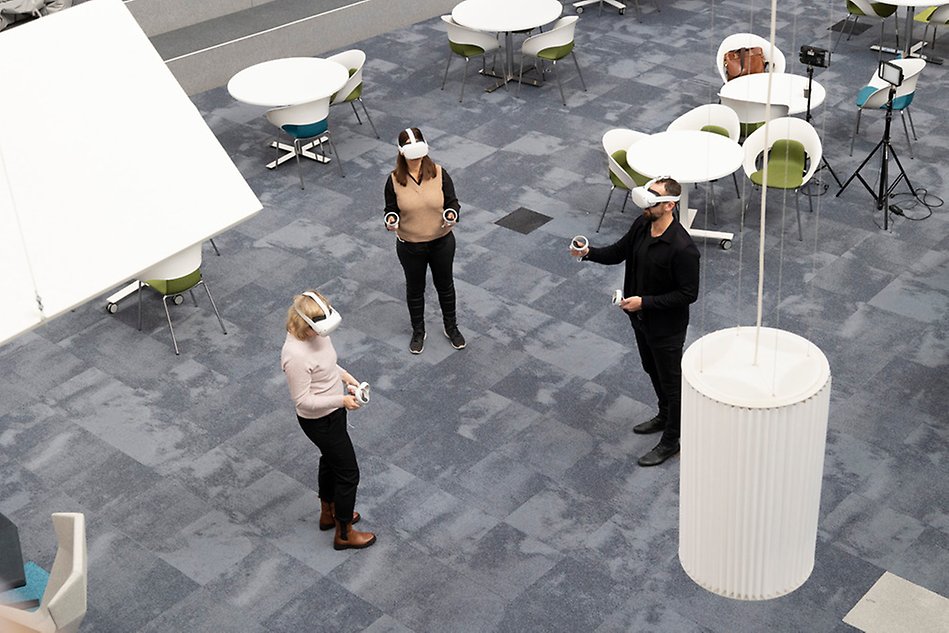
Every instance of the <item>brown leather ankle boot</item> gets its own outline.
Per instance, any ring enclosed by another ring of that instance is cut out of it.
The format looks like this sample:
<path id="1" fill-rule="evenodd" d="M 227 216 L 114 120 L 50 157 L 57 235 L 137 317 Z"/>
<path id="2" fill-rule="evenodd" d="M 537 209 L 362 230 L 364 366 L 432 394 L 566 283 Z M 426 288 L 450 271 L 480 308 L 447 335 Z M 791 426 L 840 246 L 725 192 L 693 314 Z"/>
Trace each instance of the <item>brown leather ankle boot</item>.
<path id="1" fill-rule="evenodd" d="M 351 549 L 349 548 L 358 549 L 368 547 L 376 542 L 376 536 L 371 532 L 362 532 L 352 529 L 349 523 L 344 523 L 336 520 L 336 531 L 334 539 L 334 549 L 338 550 Z"/>
<path id="2" fill-rule="evenodd" d="M 319 529 L 323 531 L 327 531 L 335 527 L 335 504 L 321 500 L 321 511 L 319 521 Z M 358 512 L 354 511 L 352 523 L 357 523 L 361 518 Z"/>

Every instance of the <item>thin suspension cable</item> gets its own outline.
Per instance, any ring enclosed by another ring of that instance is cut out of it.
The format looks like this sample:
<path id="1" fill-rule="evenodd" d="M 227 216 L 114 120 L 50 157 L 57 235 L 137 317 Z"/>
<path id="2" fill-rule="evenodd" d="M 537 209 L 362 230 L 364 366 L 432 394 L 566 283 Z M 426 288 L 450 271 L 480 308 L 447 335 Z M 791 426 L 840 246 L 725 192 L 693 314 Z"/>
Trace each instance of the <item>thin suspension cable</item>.
<path id="1" fill-rule="evenodd" d="M 7 187 L 12 210 L 26 263 L 38 310 L 42 318 L 46 318 L 42 301 L 32 263 L 23 230 L 22 223 L 20 219 L 14 191 L 7 166 L 2 144 L 0 144 L 0 164 Z"/>

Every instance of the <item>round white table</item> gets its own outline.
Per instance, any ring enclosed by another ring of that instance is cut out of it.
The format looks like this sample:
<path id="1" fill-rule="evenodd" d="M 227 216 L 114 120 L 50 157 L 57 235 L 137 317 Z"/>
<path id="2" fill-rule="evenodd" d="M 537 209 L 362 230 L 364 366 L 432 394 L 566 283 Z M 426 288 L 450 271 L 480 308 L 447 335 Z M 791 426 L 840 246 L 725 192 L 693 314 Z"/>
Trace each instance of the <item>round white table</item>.
<path id="1" fill-rule="evenodd" d="M 271 60 L 256 64 L 240 71 L 229 80 L 227 88 L 232 97 L 241 102 L 270 108 L 296 105 L 330 97 L 344 86 L 349 78 L 348 70 L 341 64 L 326 59 L 310 57 L 296 57 Z M 269 145 L 285 152 L 266 166 L 271 169 L 294 158 L 294 147 L 288 144 L 274 141 Z M 330 158 L 321 153 L 312 152 L 312 148 L 319 142 L 328 139 L 325 137 L 302 146 L 301 156 L 323 163 L 330 163 Z"/>
<path id="2" fill-rule="evenodd" d="M 789 73 L 774 73 L 771 87 L 772 103 L 789 105 L 789 115 L 805 113 L 807 109 L 807 101 L 806 90 L 808 86 L 808 77 Z M 761 103 L 767 103 L 769 73 L 757 73 L 749 75 L 740 76 L 725 83 L 719 91 L 719 96 Z M 812 110 L 822 104 L 826 97 L 826 92 L 823 86 L 816 81 L 812 81 L 810 105 Z"/>
<path id="3" fill-rule="evenodd" d="M 921 7 L 940 6 L 949 4 L 949 0 L 886 0 L 885 4 L 906 8 L 906 20 L 904 44 L 904 49 L 900 51 L 893 48 L 876 45 L 871 46 L 870 49 L 895 54 L 902 53 L 903 57 L 917 56 L 931 63 L 942 64 L 944 60 L 933 55 L 922 55 L 917 52 L 927 44 L 921 41 L 913 45 L 912 41 L 915 9 Z"/>
<path id="4" fill-rule="evenodd" d="M 562 14 L 563 6 L 558 0 L 464 0 L 452 9 L 452 20 L 465 27 L 486 32 L 505 32 L 506 67 L 502 76 L 485 73 L 491 76 L 502 79 L 501 83 L 488 89 L 492 91 L 516 78 L 513 71 L 513 31 L 528 31 L 554 21 Z M 539 86 L 539 81 L 525 79 L 521 82 Z"/>
<path id="5" fill-rule="evenodd" d="M 741 167 L 745 153 L 739 144 L 724 136 L 708 132 L 687 130 L 675 130 L 653 134 L 634 143 L 627 149 L 627 159 L 631 168 L 643 175 L 652 178 L 663 176 L 670 176 L 683 185 L 680 201 L 680 220 L 691 236 L 720 240 L 720 245 L 725 249 L 729 248 L 734 237 L 733 233 L 695 229 L 691 225 L 698 210 L 688 207 L 689 184 L 715 180 L 731 174 Z"/>

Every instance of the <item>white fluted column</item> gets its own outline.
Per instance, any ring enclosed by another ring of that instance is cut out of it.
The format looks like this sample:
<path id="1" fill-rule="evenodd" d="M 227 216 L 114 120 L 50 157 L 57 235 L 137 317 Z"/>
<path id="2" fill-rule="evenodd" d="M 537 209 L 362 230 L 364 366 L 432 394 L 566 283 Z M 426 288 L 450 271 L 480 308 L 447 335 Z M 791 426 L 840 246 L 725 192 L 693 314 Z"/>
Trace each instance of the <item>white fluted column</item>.
<path id="1" fill-rule="evenodd" d="M 736 599 L 763 600 L 787 594 L 805 582 L 813 569 L 830 393 L 830 367 L 824 354 L 811 342 L 793 333 L 761 327 L 755 363 L 756 327 L 742 327 L 716 331 L 697 340 L 683 354 L 679 558 L 684 570 L 696 583 L 714 593 Z"/>

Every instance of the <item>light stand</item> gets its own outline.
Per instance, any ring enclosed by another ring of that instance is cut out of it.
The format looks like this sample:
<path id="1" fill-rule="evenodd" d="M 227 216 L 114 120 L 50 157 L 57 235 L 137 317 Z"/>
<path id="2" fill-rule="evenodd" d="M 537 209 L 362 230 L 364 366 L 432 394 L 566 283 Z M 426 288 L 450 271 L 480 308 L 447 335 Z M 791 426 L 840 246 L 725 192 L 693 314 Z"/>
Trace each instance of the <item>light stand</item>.
<path id="1" fill-rule="evenodd" d="M 896 91 L 896 87 L 902 83 L 902 69 L 888 62 L 882 62 L 880 68 L 880 76 L 890 82 L 890 87 L 886 110 L 884 134 L 880 141 L 842 186 L 835 197 L 840 196 L 854 178 L 858 178 L 874 199 L 878 210 L 883 210 L 883 230 L 889 230 L 889 214 L 891 210 L 889 203 L 889 199 L 893 191 L 901 180 L 905 180 L 911 192 L 916 191 L 890 142 L 890 135 L 892 116 L 892 106 Z M 882 147 L 882 152 L 878 191 L 875 191 L 859 172 Z M 890 154 L 894 158 L 901 174 L 893 183 L 889 184 L 889 176 L 888 165 Z M 899 69 L 898 77 L 888 77 L 884 75 L 890 72 L 883 66 L 888 66 Z"/>
<path id="2" fill-rule="evenodd" d="M 827 50 L 805 45 L 800 48 L 800 61 L 806 66 L 808 81 L 805 93 L 806 99 L 806 110 L 805 119 L 809 124 L 812 118 L 811 111 L 811 96 L 812 92 L 814 67 L 828 68 L 830 59 L 830 54 Z M 826 167 L 838 185 L 841 186 L 841 182 L 824 154 L 821 159 L 821 164 L 817 171 Z M 811 181 L 817 185 L 817 193 L 812 195 L 823 195 L 828 187 L 817 178 Z"/>

